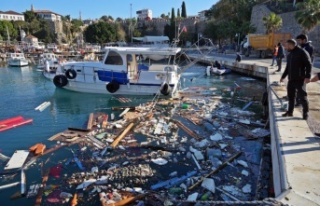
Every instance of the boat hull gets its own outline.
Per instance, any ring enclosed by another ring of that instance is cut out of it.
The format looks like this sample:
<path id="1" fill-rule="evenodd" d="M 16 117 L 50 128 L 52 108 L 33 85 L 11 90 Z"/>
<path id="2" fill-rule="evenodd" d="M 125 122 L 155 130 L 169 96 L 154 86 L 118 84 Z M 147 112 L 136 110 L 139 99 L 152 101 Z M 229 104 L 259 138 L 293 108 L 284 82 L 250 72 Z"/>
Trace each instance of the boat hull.
<path id="1" fill-rule="evenodd" d="M 119 89 L 114 93 L 110 93 L 106 88 L 107 83 L 103 84 L 88 83 L 80 82 L 73 82 L 69 81 L 67 85 L 62 88 L 64 89 L 76 92 L 88 93 L 99 94 L 120 95 L 152 95 L 161 94 L 160 90 L 161 88 L 161 84 L 153 84 L 133 83 L 129 83 L 125 85 L 120 85 Z M 176 92 L 178 88 L 178 84 L 170 84 L 170 89 L 171 91 L 169 95 L 171 96 Z"/>
<path id="2" fill-rule="evenodd" d="M 10 60 L 8 63 L 9 66 L 12 67 L 19 67 L 28 66 L 28 61 L 26 60 Z"/>
<path id="3" fill-rule="evenodd" d="M 208 69 L 207 70 L 211 73 L 209 74 L 219 75 L 223 75 L 231 73 L 231 69 L 228 68 L 218 69 L 215 67 L 208 66 Z"/>

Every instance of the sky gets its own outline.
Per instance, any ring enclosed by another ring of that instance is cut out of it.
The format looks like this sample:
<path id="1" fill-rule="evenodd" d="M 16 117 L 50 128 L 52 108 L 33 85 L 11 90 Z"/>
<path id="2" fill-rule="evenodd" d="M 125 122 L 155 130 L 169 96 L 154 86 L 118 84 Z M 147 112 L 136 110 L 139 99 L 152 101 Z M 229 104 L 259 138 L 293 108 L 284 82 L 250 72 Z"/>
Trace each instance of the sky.
<path id="1" fill-rule="evenodd" d="M 143 9 L 151 9 L 153 13 L 153 17 L 159 17 L 163 13 L 167 15 L 172 10 L 170 9 L 175 8 L 175 13 L 179 7 L 181 11 L 182 0 L 0 0 L 0 10 L 5 11 L 12 10 L 21 13 L 30 10 L 32 4 L 35 10 L 49 10 L 64 16 L 69 15 L 73 18 L 79 18 L 80 12 L 82 19 L 94 19 L 99 18 L 104 15 L 112 16 L 114 19 L 118 17 L 125 18 L 136 17 L 136 11 Z M 184 0 L 186 5 L 187 15 L 197 15 L 199 11 L 207 10 L 219 0 Z"/>

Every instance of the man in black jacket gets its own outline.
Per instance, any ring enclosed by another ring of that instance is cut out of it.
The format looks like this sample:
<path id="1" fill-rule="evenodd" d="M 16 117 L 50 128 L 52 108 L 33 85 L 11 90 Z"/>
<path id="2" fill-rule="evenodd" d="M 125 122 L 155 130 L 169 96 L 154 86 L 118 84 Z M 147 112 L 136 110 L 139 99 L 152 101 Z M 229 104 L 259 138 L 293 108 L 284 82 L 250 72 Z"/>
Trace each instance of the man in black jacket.
<path id="1" fill-rule="evenodd" d="M 311 59 L 311 62 L 313 62 L 313 46 L 312 46 L 310 41 L 308 41 L 308 36 L 304 34 L 301 34 L 296 37 L 297 42 L 301 48 L 305 49 L 308 52 Z M 295 106 L 299 106 L 301 105 L 300 100 L 297 96 L 296 101 L 296 102 Z"/>
<path id="2" fill-rule="evenodd" d="M 287 51 L 290 52 L 287 58 L 287 64 L 284 72 L 281 77 L 280 82 L 282 82 L 288 76 L 287 94 L 289 100 L 289 104 L 287 112 L 282 115 L 284 117 L 293 116 L 294 105 L 296 93 L 297 89 L 297 94 L 300 100 L 303 107 L 303 119 L 307 120 L 308 118 L 309 107 L 308 102 L 306 88 L 304 85 L 310 82 L 312 63 L 309 54 L 303 49 L 299 47 L 294 39 L 291 39 L 286 42 L 287 47 Z"/>

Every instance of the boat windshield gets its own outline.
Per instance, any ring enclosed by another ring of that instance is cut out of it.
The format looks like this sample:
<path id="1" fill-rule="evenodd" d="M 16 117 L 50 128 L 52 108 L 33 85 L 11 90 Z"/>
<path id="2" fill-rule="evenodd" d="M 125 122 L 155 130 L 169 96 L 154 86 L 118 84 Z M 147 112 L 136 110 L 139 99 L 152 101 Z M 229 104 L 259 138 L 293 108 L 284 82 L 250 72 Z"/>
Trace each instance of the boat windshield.
<path id="1" fill-rule="evenodd" d="M 121 55 L 114 51 L 109 51 L 108 55 L 104 63 L 110 65 L 123 65 L 123 60 L 121 56 Z"/>

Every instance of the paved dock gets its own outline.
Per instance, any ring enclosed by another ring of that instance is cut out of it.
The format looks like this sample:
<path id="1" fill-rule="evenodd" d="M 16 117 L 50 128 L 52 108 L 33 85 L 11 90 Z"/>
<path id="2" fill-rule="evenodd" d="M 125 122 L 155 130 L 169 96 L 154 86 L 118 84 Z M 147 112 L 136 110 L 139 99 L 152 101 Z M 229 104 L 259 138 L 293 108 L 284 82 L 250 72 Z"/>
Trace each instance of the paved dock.
<path id="1" fill-rule="evenodd" d="M 306 206 L 320 205 L 320 137 L 315 136 L 312 132 L 319 132 L 320 124 L 320 82 L 307 84 L 308 97 L 310 109 L 308 122 L 302 119 L 302 108 L 296 108 L 292 117 L 282 117 L 281 115 L 285 110 L 286 101 L 284 97 L 286 96 L 286 83 L 276 86 L 279 83 L 282 73 L 276 73 L 276 67 L 271 67 L 270 62 L 262 61 L 258 59 L 254 60 L 244 60 L 236 64 L 232 58 L 213 57 L 204 57 L 203 62 L 218 60 L 229 66 L 236 66 L 238 71 L 248 75 L 260 77 L 264 76 L 267 82 L 269 97 L 269 116 L 272 144 L 271 144 L 273 168 L 274 191 L 277 200 L 289 205 Z M 313 68 L 313 73 L 320 72 L 319 68 Z M 285 62 L 282 69 L 283 71 L 285 67 Z"/>

